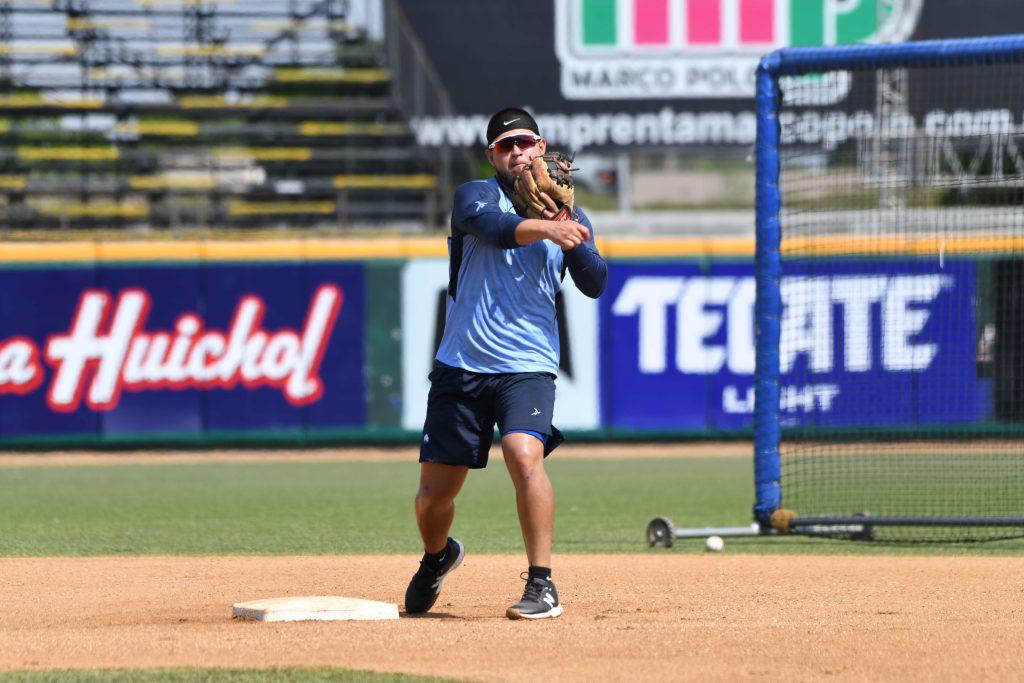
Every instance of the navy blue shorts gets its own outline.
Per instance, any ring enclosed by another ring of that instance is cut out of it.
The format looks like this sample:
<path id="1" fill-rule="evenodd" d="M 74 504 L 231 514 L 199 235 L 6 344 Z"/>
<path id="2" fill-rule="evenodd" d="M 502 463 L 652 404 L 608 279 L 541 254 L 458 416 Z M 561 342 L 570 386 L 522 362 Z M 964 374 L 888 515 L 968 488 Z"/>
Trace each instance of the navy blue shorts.
<path id="1" fill-rule="evenodd" d="M 512 432 L 530 432 L 543 437 L 545 457 L 563 441 L 563 436 L 551 423 L 555 394 L 555 377 L 552 373 L 538 372 L 494 374 L 478 374 L 436 362 L 429 376 L 431 383 L 419 461 L 480 468 L 485 468 L 496 422 L 502 436 Z"/>

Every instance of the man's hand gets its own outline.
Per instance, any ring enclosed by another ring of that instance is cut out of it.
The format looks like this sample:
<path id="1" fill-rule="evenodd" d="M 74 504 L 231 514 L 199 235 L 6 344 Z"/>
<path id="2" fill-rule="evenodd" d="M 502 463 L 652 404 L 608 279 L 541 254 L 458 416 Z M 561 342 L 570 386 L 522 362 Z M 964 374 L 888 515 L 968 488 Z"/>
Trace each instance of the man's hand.
<path id="1" fill-rule="evenodd" d="M 558 245 L 565 251 L 569 251 L 589 239 L 589 230 L 581 224 L 575 221 L 569 220 L 563 221 L 545 221 L 545 225 L 548 239 Z"/>
<path id="2" fill-rule="evenodd" d="M 537 196 L 544 203 L 545 207 L 544 211 L 542 213 L 544 219 L 551 220 L 558 214 L 559 208 L 556 202 L 547 194 L 543 192 L 539 192 Z"/>

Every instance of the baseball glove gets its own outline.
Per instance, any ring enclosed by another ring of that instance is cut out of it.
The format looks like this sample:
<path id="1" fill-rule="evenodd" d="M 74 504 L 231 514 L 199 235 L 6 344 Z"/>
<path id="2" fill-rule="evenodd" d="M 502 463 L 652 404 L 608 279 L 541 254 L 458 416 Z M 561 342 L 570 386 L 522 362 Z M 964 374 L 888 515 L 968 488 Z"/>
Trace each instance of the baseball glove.
<path id="1" fill-rule="evenodd" d="M 533 159 L 515 179 L 512 200 L 518 212 L 529 218 L 549 220 L 563 220 L 576 219 L 577 215 L 574 210 L 574 183 L 571 173 L 576 169 L 572 168 L 573 157 L 561 152 L 548 152 Z M 545 218 L 544 211 L 549 208 L 540 197 L 540 193 L 544 193 L 554 201 L 558 208 L 558 214 L 552 219 Z"/>

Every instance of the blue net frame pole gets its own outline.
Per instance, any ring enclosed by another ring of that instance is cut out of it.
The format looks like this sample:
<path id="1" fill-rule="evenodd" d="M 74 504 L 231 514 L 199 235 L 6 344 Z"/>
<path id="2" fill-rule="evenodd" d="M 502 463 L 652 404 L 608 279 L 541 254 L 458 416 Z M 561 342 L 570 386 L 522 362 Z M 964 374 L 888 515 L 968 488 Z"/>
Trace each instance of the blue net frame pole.
<path id="1" fill-rule="evenodd" d="M 875 517 L 867 516 L 816 516 L 795 518 L 789 521 L 790 526 L 796 528 L 811 526 L 826 527 L 832 525 L 857 526 L 922 526 L 926 527 L 947 526 L 1023 527 L 1024 527 L 1024 517 L 982 517 L 960 516 L 882 516 Z"/>
<path id="2" fill-rule="evenodd" d="M 1021 57 L 1024 53 L 1024 34 L 977 38 L 940 40 L 888 44 L 787 48 L 771 53 L 762 60 L 761 65 L 774 77 L 850 69 L 862 70 L 922 66 L 954 66 L 969 63 L 973 65 L 995 64 Z"/>
<path id="3" fill-rule="evenodd" d="M 777 77 L 773 72 L 779 53 L 773 53 L 763 60 L 757 71 L 756 224 L 755 276 L 756 282 L 755 322 L 756 338 L 755 399 L 754 419 L 755 520 L 767 525 L 771 513 L 779 506 L 781 498 L 779 440 L 779 351 L 781 302 L 780 227 L 779 216 L 781 201 L 779 186 L 780 162 L 778 154 L 780 135 L 778 112 L 781 100 Z"/>

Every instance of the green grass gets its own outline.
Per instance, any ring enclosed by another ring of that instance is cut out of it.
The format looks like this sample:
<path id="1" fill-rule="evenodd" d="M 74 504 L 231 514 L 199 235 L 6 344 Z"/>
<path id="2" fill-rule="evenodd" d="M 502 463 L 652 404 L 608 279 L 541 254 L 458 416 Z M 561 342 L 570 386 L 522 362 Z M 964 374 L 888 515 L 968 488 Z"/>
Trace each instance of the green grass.
<path id="1" fill-rule="evenodd" d="M 181 555 L 420 553 L 421 549 L 411 508 L 419 465 L 410 463 L 229 463 L 63 467 L 24 467 L 0 469 L 0 556 Z M 558 497 L 555 553 L 703 552 L 701 541 L 679 541 L 673 550 L 649 550 L 644 540 L 645 525 L 653 516 L 668 515 L 680 526 L 740 526 L 750 522 L 752 465 L 748 459 L 652 459 L 621 461 L 559 460 L 556 455 L 547 465 Z M 471 474 L 458 500 L 454 534 L 466 542 L 471 552 L 522 553 L 522 541 L 515 512 L 513 488 L 501 461 Z M 1024 554 L 1024 540 L 969 544 L 902 545 L 775 537 L 727 539 L 727 552 L 843 554 Z"/>
<path id="2" fill-rule="evenodd" d="M 92 683 L 96 682 L 113 683 L 248 683 L 252 682 L 269 683 L 362 683 L 402 683 L 439 682 L 447 679 L 432 678 L 397 674 L 390 674 L 332 668 L 306 668 L 290 667 L 260 670 L 248 669 L 215 669 L 181 668 L 141 670 L 93 670 L 83 671 L 71 670 L 0 672 L 0 683 Z"/>

